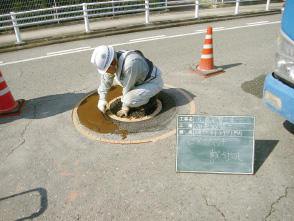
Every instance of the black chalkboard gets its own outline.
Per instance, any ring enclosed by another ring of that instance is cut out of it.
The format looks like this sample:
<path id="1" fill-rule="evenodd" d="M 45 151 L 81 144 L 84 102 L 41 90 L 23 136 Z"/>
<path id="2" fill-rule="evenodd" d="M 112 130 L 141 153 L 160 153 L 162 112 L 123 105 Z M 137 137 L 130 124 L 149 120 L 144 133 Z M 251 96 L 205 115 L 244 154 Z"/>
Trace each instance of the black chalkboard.
<path id="1" fill-rule="evenodd" d="M 250 116 L 214 116 L 192 115 L 177 115 L 177 142 L 176 165 L 176 172 L 218 173 L 239 174 L 254 174 L 254 134 L 255 118 Z"/>

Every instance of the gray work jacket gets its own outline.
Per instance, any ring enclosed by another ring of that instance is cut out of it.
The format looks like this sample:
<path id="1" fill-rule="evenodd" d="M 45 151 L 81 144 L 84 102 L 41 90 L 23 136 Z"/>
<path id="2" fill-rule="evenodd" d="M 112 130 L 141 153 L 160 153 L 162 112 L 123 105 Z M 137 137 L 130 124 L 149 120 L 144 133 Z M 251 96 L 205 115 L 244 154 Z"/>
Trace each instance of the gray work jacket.
<path id="1" fill-rule="evenodd" d="M 100 99 L 106 99 L 107 94 L 110 89 L 113 83 L 114 79 L 119 85 L 123 87 L 123 96 L 131 90 L 137 86 L 143 84 L 146 80 L 149 71 L 149 67 L 144 57 L 143 57 L 137 53 L 132 52 L 128 51 L 117 51 L 118 61 L 118 65 L 117 70 L 115 74 L 111 74 L 107 73 L 101 75 L 101 83 L 98 89 Z M 131 53 L 127 56 L 126 58 L 127 53 Z"/>

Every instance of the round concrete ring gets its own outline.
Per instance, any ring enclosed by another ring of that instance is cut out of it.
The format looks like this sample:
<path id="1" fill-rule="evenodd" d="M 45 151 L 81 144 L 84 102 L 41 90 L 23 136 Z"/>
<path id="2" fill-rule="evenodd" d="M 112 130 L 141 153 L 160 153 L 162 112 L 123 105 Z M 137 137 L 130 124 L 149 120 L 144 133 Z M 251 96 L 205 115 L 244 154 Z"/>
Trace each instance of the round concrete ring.
<path id="1" fill-rule="evenodd" d="M 127 141 L 121 140 L 123 141 L 112 140 L 106 139 L 99 137 L 98 137 L 93 134 L 91 134 L 81 127 L 77 118 L 77 110 L 79 106 L 83 101 L 85 99 L 93 93 L 93 91 L 82 98 L 75 106 L 72 112 L 72 120 L 74 125 L 78 131 L 86 136 L 91 139 L 102 142 L 106 143 L 117 144 L 136 144 L 154 142 L 164 139 L 175 134 L 176 134 L 176 129 L 172 130 L 171 131 L 160 136 L 155 137 L 148 139 L 143 140 Z M 176 90 L 186 97 L 189 103 L 190 107 L 190 113 L 188 114 L 195 114 L 195 104 L 192 98 L 184 91 L 171 85 L 165 84 L 164 85 L 165 87 L 172 88 Z"/>

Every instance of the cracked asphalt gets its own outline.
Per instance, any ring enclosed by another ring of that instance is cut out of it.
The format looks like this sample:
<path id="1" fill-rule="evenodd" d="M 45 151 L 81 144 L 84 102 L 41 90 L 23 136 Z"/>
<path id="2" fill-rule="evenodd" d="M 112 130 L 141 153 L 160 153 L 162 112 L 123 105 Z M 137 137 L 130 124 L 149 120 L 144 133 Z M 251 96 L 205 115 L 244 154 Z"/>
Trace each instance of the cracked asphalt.
<path id="1" fill-rule="evenodd" d="M 271 208 L 268 214 L 265 218 L 265 220 L 280 220 L 280 217 L 276 215 L 281 212 L 286 215 L 283 218 L 283 220 L 290 220 L 292 219 L 292 215 L 291 214 L 292 208 L 288 206 L 287 205 L 287 200 L 292 200 L 294 196 L 294 187 L 287 187 L 285 190 L 285 194 L 279 197 L 276 201 L 272 203 Z"/>

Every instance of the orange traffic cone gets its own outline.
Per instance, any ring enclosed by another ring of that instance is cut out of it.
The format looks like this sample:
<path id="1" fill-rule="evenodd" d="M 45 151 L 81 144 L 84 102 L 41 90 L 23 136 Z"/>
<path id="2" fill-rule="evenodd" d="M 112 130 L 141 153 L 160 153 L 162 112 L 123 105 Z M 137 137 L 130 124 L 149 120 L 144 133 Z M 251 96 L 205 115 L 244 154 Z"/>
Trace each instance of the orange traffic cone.
<path id="1" fill-rule="evenodd" d="M 0 118 L 5 117 L 17 115 L 21 114 L 23 108 L 25 104 L 25 100 L 21 99 L 16 102 L 13 97 L 2 75 L 1 70 L 0 73 Z"/>
<path id="2" fill-rule="evenodd" d="M 191 72 L 196 74 L 200 76 L 205 78 L 210 77 L 215 75 L 220 74 L 224 72 L 222 68 L 216 68 L 214 65 L 213 54 L 213 50 L 212 31 L 212 27 L 208 27 L 207 30 L 206 37 L 205 39 L 202 53 L 200 63 L 201 64 L 197 65 L 195 69 L 190 69 Z"/>

